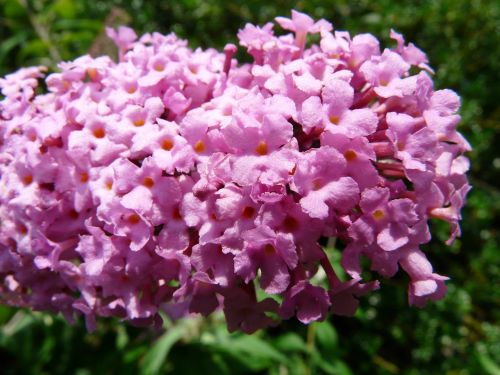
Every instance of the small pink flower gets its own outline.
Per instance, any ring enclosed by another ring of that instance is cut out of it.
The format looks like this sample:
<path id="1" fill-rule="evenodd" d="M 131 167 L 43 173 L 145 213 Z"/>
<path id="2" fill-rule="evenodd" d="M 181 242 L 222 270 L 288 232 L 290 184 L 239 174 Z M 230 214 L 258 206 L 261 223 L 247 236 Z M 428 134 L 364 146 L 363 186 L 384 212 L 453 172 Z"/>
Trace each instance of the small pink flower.
<path id="1" fill-rule="evenodd" d="M 302 196 L 300 203 L 304 211 L 311 217 L 321 219 L 325 219 L 328 215 L 330 209 L 336 212 L 347 212 L 354 207 L 357 201 L 359 193 L 359 189 L 356 183 L 352 178 L 343 176 L 346 165 L 346 161 L 340 153 L 331 147 L 322 147 L 306 154 L 299 160 L 296 171 L 293 177 L 293 189 Z"/>
<path id="2" fill-rule="evenodd" d="M 283 318 L 287 319 L 294 315 L 297 315 L 297 319 L 303 323 L 308 324 L 314 321 L 320 321 L 325 319 L 330 305 L 330 301 L 327 292 L 321 287 L 311 285 L 308 281 L 302 280 L 293 286 L 285 295 L 285 299 L 281 307 L 280 314 Z"/>
<path id="3" fill-rule="evenodd" d="M 257 267 L 261 270 L 262 274 L 261 279 L 261 286 L 267 293 L 274 294 L 280 293 L 287 289 L 290 280 L 289 271 L 297 265 L 298 259 L 293 241 L 290 234 L 276 233 L 268 227 L 264 226 L 260 226 L 242 233 L 242 236 L 245 242 L 244 249 L 234 258 L 235 273 L 242 277 L 247 283 L 256 276 Z"/>

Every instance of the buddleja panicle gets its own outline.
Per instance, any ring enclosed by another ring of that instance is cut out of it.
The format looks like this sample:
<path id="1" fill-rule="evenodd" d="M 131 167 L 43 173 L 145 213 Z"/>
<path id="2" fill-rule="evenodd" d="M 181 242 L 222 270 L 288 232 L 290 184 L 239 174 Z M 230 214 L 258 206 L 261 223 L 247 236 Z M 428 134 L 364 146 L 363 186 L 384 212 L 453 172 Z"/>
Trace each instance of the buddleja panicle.
<path id="1" fill-rule="evenodd" d="M 0 290 L 2 302 L 62 313 L 70 321 L 83 314 L 90 330 L 99 316 L 114 316 L 139 324 L 159 324 L 161 311 L 175 318 L 192 313 L 207 315 L 222 308 L 229 330 L 251 332 L 295 316 L 305 324 L 325 318 L 329 313 L 353 315 L 361 295 L 379 288 L 378 281 L 363 282 L 360 258 L 368 258 L 374 272 L 389 278 L 401 268 L 409 275 L 408 303 L 418 306 L 445 296 L 447 278 L 436 273 L 419 246 L 430 241 L 429 218 L 439 218 L 451 223 L 450 243 L 459 233 L 460 210 L 469 187 L 465 174 L 470 164 L 462 154 L 471 148 L 456 129 L 460 99 L 452 90 L 433 90 L 432 71 L 423 52 L 392 30 L 395 47 L 382 50 L 377 39 L 368 33 L 351 37 L 348 32 L 334 31 L 331 23 L 293 11 L 291 19 L 279 17 L 275 21 L 290 34 L 275 36 L 272 22 L 260 27 L 247 24 L 238 34 L 240 43 L 253 58 L 253 64 L 240 64 L 233 57 L 237 47 L 228 43 L 222 54 L 214 49 L 194 51 L 174 35 L 146 34 L 139 39 L 129 27 L 107 32 L 119 47 L 119 61 L 87 56 L 59 64 L 60 71 L 44 78 L 49 93 L 36 94 L 38 81 L 44 77 L 44 67 L 24 68 L 0 80 L 4 100 L 0 102 Z M 319 240 L 334 237 L 343 248 L 341 264 L 347 277 L 337 276 Z M 320 42 L 307 47 L 308 34 L 319 34 Z M 321 270 L 326 282 L 310 281 Z"/>

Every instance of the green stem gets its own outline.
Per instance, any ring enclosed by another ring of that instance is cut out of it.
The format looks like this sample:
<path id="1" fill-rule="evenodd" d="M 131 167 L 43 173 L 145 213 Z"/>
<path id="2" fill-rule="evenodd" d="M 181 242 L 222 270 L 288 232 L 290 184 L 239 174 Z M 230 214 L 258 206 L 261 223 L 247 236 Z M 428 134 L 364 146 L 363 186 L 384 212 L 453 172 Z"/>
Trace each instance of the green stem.
<path id="1" fill-rule="evenodd" d="M 310 324 L 307 329 L 306 348 L 307 348 L 308 358 L 307 365 L 305 368 L 305 375 L 311 375 L 311 368 L 312 356 L 315 349 L 315 326 L 314 324 Z"/>

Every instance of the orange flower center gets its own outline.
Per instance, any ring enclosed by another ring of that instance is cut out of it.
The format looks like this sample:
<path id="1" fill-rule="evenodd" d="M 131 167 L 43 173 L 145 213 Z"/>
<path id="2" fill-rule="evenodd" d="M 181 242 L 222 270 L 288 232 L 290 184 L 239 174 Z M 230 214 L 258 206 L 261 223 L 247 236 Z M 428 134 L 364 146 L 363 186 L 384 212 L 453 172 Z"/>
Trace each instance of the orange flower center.
<path id="1" fill-rule="evenodd" d="M 33 176 L 31 175 L 27 175 L 22 178 L 22 181 L 25 186 L 26 185 L 30 185 L 33 181 Z"/>
<path id="2" fill-rule="evenodd" d="M 87 73 L 91 81 L 96 81 L 98 77 L 98 73 L 97 69 L 93 68 L 88 68 L 87 71 Z"/>
<path id="3" fill-rule="evenodd" d="M 145 123 L 145 119 L 141 118 L 139 118 L 135 120 L 134 119 L 133 124 L 134 126 L 139 127 L 143 126 Z"/>
<path id="4" fill-rule="evenodd" d="M 267 144 L 263 141 L 260 141 L 255 150 L 257 154 L 262 156 L 267 154 L 268 152 L 268 148 Z"/>
<path id="5" fill-rule="evenodd" d="M 139 223 L 140 221 L 141 220 L 139 215 L 134 213 L 134 214 L 129 215 L 127 219 L 130 224 L 134 225 Z"/>
<path id="6" fill-rule="evenodd" d="M 100 127 L 93 130 L 93 135 L 97 138 L 104 138 L 105 134 L 105 132 L 104 128 Z"/>
<path id="7" fill-rule="evenodd" d="M 200 140 L 195 144 L 194 149 L 197 153 L 202 153 L 205 149 L 205 145 L 203 141 Z"/>
<path id="8" fill-rule="evenodd" d="M 143 185 L 149 188 L 152 188 L 153 187 L 155 183 L 153 179 L 150 177 L 145 177 L 143 181 Z"/>
<path id="9" fill-rule="evenodd" d="M 82 172 L 80 175 L 80 182 L 85 183 L 89 180 L 89 177 L 87 173 L 86 172 Z"/>
<path id="10" fill-rule="evenodd" d="M 26 226 L 22 223 L 17 223 L 16 228 L 17 226 L 17 230 L 19 233 L 24 235 L 28 233 L 28 230 Z"/>
<path id="11" fill-rule="evenodd" d="M 170 151 L 173 147 L 174 144 L 172 140 L 167 138 L 168 139 L 163 140 L 162 145 L 162 149 L 167 150 L 165 151 Z"/>
<path id="12" fill-rule="evenodd" d="M 163 71 L 165 68 L 164 64 L 163 64 L 159 62 L 158 62 L 154 64 L 154 70 L 158 71 L 159 72 Z"/>
<path id="13" fill-rule="evenodd" d="M 322 179 L 318 178 L 318 179 L 313 180 L 312 187 L 314 191 L 320 190 L 323 186 L 323 182 Z"/>
<path id="14" fill-rule="evenodd" d="M 338 125 L 340 121 L 340 117 L 339 116 L 331 115 L 329 118 L 330 122 L 335 125 Z"/>
<path id="15" fill-rule="evenodd" d="M 372 217 L 376 220 L 378 221 L 385 217 L 385 214 L 383 210 L 379 209 L 377 209 L 372 213 Z"/>
<path id="16" fill-rule="evenodd" d="M 135 85 L 131 85 L 126 88 L 127 93 L 132 94 L 136 92 L 137 90 L 137 86 Z"/>
<path id="17" fill-rule="evenodd" d="M 347 150 L 344 154 L 345 159 L 349 162 L 350 162 L 354 161 L 357 157 L 357 153 L 353 150 Z"/>

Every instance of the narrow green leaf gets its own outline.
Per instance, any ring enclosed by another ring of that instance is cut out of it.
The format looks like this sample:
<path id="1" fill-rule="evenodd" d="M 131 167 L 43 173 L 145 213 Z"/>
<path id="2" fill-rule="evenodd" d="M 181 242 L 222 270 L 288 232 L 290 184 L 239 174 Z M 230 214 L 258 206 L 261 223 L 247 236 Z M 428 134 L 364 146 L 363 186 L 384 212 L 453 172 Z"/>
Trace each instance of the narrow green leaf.
<path id="1" fill-rule="evenodd" d="M 185 335 L 187 328 L 187 323 L 184 321 L 179 321 L 177 324 L 168 329 L 168 331 L 158 339 L 151 349 L 145 355 L 140 366 L 141 374 L 146 375 L 151 375 L 158 374 L 166 360 L 169 352 L 173 345 Z"/>
<path id="2" fill-rule="evenodd" d="M 485 374 L 492 375 L 500 375 L 500 368 L 496 362 L 491 358 L 485 350 L 482 350 L 476 349 L 476 356 L 481 366 L 481 367 L 485 372 Z"/>

